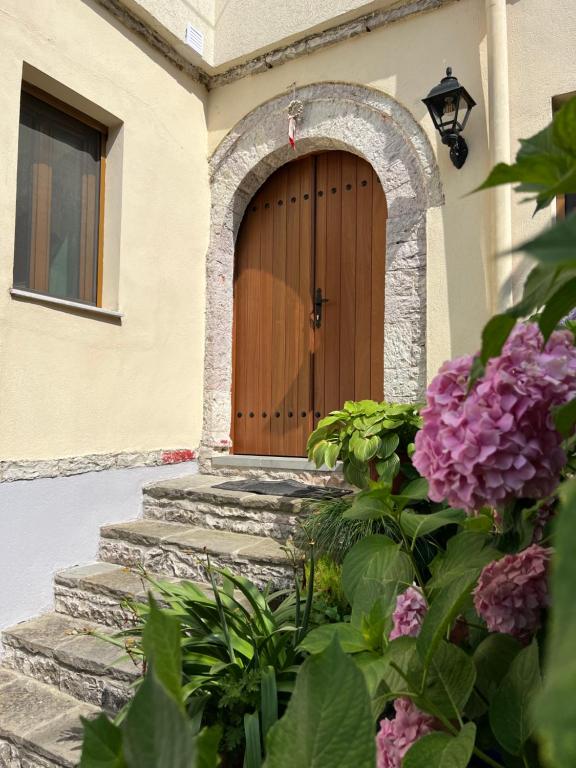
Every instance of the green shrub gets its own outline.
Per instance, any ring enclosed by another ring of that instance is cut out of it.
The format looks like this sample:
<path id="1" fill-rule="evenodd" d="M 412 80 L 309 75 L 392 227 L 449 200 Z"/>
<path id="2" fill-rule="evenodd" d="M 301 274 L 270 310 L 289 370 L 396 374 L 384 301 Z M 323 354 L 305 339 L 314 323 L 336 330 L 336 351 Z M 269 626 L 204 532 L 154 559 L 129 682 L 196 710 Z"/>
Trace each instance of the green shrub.
<path id="1" fill-rule="evenodd" d="M 342 410 L 332 412 L 320 422 L 308 440 L 307 449 L 309 460 L 314 462 L 318 468 L 324 465 L 333 470 L 338 460 L 342 460 L 345 479 L 351 484 L 359 488 L 367 488 L 371 479 L 392 483 L 401 471 L 409 480 L 417 475 L 408 460 L 412 449 L 415 435 L 421 424 L 418 406 L 410 404 L 380 403 L 370 400 L 364 400 L 356 402 L 347 401 Z"/>

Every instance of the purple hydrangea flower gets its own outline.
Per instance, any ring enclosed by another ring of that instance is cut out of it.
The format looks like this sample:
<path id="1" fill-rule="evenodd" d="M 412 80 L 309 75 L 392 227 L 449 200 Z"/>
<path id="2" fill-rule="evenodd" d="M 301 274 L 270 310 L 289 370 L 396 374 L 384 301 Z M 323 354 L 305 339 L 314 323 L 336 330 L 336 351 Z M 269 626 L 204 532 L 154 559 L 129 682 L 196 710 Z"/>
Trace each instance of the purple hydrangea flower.
<path id="1" fill-rule="evenodd" d="M 393 719 L 385 718 L 381 720 L 379 730 L 376 737 L 377 751 L 377 768 L 401 768 L 402 759 L 408 750 L 418 739 L 434 730 L 436 726 L 435 719 L 419 710 L 409 699 L 399 698 L 394 701 L 395 715 Z"/>
<path id="2" fill-rule="evenodd" d="M 555 331 L 544 346 L 542 335 L 535 324 L 521 323 L 515 327 L 499 356 L 489 361 L 483 377 L 467 395 L 468 379 L 473 360 L 472 356 L 460 357 L 444 365 L 427 390 L 427 405 L 422 411 L 423 427 L 416 436 L 413 464 L 429 482 L 429 497 L 435 501 L 447 500 L 452 507 L 461 507 L 471 512 L 485 506 L 500 507 L 516 497 L 543 498 L 554 491 L 566 458 L 561 446 L 561 436 L 554 427 L 551 407 L 563 404 L 576 396 L 576 349 L 570 331 Z"/>
<path id="3" fill-rule="evenodd" d="M 394 626 L 389 636 L 391 640 L 401 636 L 409 636 L 414 637 L 418 635 L 425 615 L 427 611 L 427 604 L 420 590 L 414 587 L 409 587 L 406 591 L 399 595 L 396 600 L 396 605 L 393 615 Z"/>
<path id="4" fill-rule="evenodd" d="M 535 544 L 520 553 L 506 556 L 489 564 L 483 569 L 474 592 L 474 603 L 478 615 L 484 619 L 490 632 L 508 633 L 524 640 L 540 627 L 542 610 L 549 604 L 547 574 L 551 551 Z"/>

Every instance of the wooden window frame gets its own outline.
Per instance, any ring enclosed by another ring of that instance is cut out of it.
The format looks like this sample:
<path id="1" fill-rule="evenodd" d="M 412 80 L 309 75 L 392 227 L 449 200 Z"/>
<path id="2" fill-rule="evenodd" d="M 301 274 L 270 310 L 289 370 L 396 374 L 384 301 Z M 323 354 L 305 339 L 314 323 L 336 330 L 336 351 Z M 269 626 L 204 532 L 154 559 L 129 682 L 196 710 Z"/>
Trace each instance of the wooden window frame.
<path id="1" fill-rule="evenodd" d="M 106 155 L 108 136 L 108 127 L 90 116 L 30 83 L 22 81 L 21 92 L 30 95 L 39 100 L 100 133 L 100 144 L 99 167 L 100 172 L 98 196 L 99 204 L 97 234 L 98 238 L 96 288 L 96 305 L 86 303 L 86 307 L 93 306 L 102 309 L 103 287 L 104 223 L 105 187 L 106 161 Z"/>

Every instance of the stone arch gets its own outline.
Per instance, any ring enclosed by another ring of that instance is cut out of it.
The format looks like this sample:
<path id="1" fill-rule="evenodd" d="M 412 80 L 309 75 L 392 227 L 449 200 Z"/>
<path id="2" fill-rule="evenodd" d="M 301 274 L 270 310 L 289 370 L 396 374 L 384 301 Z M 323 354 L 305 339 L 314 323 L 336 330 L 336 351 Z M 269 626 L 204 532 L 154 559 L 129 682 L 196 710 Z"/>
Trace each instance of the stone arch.
<path id="1" fill-rule="evenodd" d="M 375 89 L 344 83 L 322 83 L 299 88 L 295 94 L 304 104 L 304 113 L 298 128 L 297 155 L 339 148 L 362 157 L 371 164 L 382 182 L 388 205 L 385 299 L 384 394 L 388 400 L 407 401 L 422 398 L 426 380 L 426 210 L 444 203 L 438 167 L 429 141 L 412 115 L 393 98 Z M 233 281 L 236 237 L 247 205 L 265 180 L 279 167 L 295 157 L 287 142 L 286 94 L 260 105 L 238 122 L 222 141 L 210 159 L 211 203 L 211 233 L 207 255 L 206 322 L 202 459 L 230 449 L 232 358 Z"/>

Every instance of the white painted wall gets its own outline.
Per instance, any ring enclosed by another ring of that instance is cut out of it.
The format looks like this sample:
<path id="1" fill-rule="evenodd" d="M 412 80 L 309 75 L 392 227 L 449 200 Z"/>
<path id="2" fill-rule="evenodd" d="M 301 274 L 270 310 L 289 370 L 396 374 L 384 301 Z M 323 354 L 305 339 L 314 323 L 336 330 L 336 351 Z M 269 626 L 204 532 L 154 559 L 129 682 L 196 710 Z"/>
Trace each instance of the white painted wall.
<path id="1" fill-rule="evenodd" d="M 140 516 L 143 484 L 197 472 L 195 462 L 174 465 L 94 472 L 68 477 L 43 479 L 0 484 L 0 630 L 50 609 L 53 601 L 53 577 L 56 572 L 78 564 L 87 564 L 97 559 L 99 530 L 102 525 L 134 519 Z"/>

